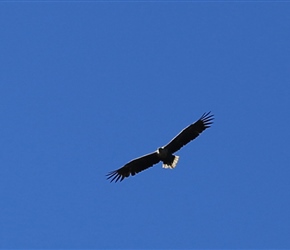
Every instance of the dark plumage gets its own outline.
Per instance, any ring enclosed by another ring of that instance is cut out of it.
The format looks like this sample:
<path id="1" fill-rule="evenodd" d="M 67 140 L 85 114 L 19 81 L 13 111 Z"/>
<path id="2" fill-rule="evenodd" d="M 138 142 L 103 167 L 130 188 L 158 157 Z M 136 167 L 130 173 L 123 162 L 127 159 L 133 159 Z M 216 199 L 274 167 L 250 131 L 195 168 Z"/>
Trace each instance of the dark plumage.
<path id="1" fill-rule="evenodd" d="M 154 165 L 161 161 L 163 162 L 163 168 L 167 168 L 174 169 L 178 161 L 179 157 L 174 155 L 173 154 L 196 137 L 213 123 L 213 115 L 209 112 L 203 114 L 199 120 L 184 129 L 165 146 L 157 149 L 157 151 L 140 157 L 133 160 L 126 164 L 121 168 L 117 170 L 107 173 L 107 179 L 111 179 L 111 181 L 122 181 L 125 177 L 133 176 L 138 173 Z"/>

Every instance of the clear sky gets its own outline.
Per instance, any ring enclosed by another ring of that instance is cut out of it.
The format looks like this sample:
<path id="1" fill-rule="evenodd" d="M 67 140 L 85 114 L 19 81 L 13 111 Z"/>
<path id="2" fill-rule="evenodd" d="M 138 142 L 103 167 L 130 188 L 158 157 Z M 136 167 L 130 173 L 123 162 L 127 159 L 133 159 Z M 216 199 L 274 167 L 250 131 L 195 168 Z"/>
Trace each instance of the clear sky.
<path id="1" fill-rule="evenodd" d="M 290 248 L 290 131 L 290 2 L 208 2 L 146 1 L 137 2 L 25 1 L 21 2 L 0 2 L 0 138 L 0 200 L 0 248 L 188 248 Z M 175 170 L 163 170 L 160 164 L 118 184 L 108 182 L 105 177 L 108 172 L 119 168 L 132 159 L 151 152 L 164 145 L 186 126 L 195 121 L 207 110 L 215 115 L 214 125 L 176 154 L 181 157 Z"/>

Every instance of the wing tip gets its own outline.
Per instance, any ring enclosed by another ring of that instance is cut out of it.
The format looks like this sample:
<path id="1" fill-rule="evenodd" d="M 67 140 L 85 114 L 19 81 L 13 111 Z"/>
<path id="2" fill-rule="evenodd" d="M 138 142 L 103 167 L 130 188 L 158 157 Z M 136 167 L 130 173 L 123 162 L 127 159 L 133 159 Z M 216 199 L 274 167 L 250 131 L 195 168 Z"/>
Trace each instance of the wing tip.
<path id="1" fill-rule="evenodd" d="M 209 128 L 211 125 L 212 123 L 213 125 L 214 115 L 210 113 L 212 112 L 211 111 L 207 112 L 203 113 L 203 114 L 200 119 L 203 123 L 205 127 L 205 128 Z"/>
<path id="2" fill-rule="evenodd" d="M 118 170 L 114 170 L 116 171 L 112 171 L 107 174 L 106 175 L 107 178 L 105 178 L 111 182 L 109 183 L 115 182 L 115 183 L 119 181 L 120 180 L 120 182 L 126 177 L 122 176 L 119 172 L 118 174 Z M 121 180 L 119 179 L 121 178 Z"/>
<path id="3" fill-rule="evenodd" d="M 115 183 L 119 181 L 120 182 L 121 182 L 125 179 L 124 178 L 129 176 L 130 174 L 130 173 L 128 174 L 120 173 L 120 169 L 112 171 L 107 174 L 106 175 L 107 178 L 105 178 L 111 182 L 109 183 L 115 182 Z"/>

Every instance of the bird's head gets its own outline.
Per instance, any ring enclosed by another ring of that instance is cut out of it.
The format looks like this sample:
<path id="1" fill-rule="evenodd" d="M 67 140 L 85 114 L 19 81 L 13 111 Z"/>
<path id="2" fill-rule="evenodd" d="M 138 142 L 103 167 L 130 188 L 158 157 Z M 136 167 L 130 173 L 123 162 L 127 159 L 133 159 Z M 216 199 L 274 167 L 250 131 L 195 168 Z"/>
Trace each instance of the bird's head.
<path id="1" fill-rule="evenodd" d="M 160 154 L 163 150 L 164 152 L 164 148 L 160 147 L 157 149 L 158 154 Z"/>
<path id="2" fill-rule="evenodd" d="M 157 149 L 157 151 L 158 155 L 162 158 L 166 158 L 168 153 L 168 150 L 164 149 L 166 148 L 161 147 Z"/>

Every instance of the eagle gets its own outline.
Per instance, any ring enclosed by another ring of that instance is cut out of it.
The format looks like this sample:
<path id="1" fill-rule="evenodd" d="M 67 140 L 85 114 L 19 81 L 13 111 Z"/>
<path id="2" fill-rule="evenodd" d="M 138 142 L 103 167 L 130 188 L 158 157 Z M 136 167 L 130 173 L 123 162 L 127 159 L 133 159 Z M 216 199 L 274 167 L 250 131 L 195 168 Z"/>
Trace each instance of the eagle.
<path id="1" fill-rule="evenodd" d="M 159 147 L 156 151 L 151 153 L 132 160 L 119 169 L 110 172 L 106 175 L 108 180 L 111 182 L 116 181 L 114 182 L 123 181 L 127 177 L 132 176 L 144 170 L 153 166 L 161 161 L 163 162 L 163 168 L 168 169 L 174 169 L 176 166 L 180 156 L 172 155 L 195 138 L 206 129 L 210 127 L 213 122 L 214 117 L 211 112 L 207 112 L 202 115 L 199 120 L 185 128 L 166 145 L 162 147 Z"/>

